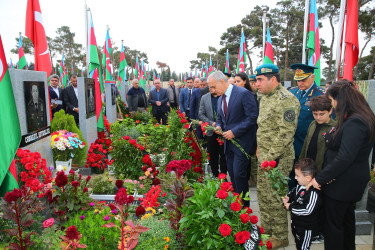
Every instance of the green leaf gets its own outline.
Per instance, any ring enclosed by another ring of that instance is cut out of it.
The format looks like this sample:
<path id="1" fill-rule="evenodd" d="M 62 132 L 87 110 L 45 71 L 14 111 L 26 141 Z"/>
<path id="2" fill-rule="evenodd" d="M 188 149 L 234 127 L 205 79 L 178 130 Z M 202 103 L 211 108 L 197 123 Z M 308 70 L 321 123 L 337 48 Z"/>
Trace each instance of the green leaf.
<path id="1" fill-rule="evenodd" d="M 223 218 L 224 217 L 225 213 L 222 209 L 218 208 L 217 209 L 217 214 L 219 218 Z"/>

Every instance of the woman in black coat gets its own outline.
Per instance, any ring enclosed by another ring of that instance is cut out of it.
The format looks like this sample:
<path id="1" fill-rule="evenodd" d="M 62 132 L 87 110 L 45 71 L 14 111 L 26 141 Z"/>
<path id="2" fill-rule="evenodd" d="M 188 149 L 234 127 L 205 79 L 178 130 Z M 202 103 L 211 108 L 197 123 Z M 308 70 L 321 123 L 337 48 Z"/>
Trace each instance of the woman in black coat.
<path id="1" fill-rule="evenodd" d="M 355 250 L 355 218 L 354 213 L 355 203 L 360 200 L 370 179 L 369 156 L 375 140 L 375 117 L 363 95 L 353 86 L 353 83 L 347 80 L 340 80 L 330 87 L 326 93 L 331 100 L 337 116 L 337 122 L 336 126 L 332 128 L 330 132 L 324 135 L 327 143 L 327 149 L 322 170 L 309 185 L 322 190 L 325 214 L 325 249 L 333 249 L 337 250 L 346 249 Z"/>

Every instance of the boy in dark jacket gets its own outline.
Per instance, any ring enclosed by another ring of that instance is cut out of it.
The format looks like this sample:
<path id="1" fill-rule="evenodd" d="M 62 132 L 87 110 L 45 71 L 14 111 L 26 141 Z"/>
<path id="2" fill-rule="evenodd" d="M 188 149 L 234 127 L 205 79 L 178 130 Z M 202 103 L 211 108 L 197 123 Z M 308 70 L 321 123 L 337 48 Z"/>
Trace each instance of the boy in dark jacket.
<path id="1" fill-rule="evenodd" d="M 317 168 L 314 161 L 308 158 L 306 158 L 298 161 L 295 165 L 295 178 L 299 184 L 293 190 L 288 193 L 286 197 L 282 197 L 284 205 L 291 213 L 291 222 L 292 232 L 295 238 L 296 246 L 297 250 L 304 250 L 310 248 L 313 233 L 317 231 L 318 227 L 318 221 L 319 209 L 322 203 L 320 191 L 314 188 L 306 190 L 306 186 L 313 180 L 317 172 Z"/>

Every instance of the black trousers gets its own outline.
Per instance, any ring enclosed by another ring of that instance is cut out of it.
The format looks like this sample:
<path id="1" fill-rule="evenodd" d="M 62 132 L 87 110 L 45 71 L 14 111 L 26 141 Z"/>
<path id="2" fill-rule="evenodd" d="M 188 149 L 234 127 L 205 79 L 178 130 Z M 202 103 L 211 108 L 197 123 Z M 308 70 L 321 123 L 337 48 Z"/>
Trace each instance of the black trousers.
<path id="1" fill-rule="evenodd" d="M 225 156 L 224 151 L 224 145 L 220 146 L 217 140 L 218 136 L 215 133 L 211 136 L 207 136 L 207 150 L 210 155 L 210 158 L 209 163 L 214 177 L 218 177 L 219 173 L 219 167 L 220 169 L 220 173 L 227 173 L 227 168 Z"/>
<path id="2" fill-rule="evenodd" d="M 240 194 L 243 193 L 243 198 L 248 191 L 249 193 L 249 188 L 247 175 L 247 171 L 250 160 L 242 153 L 237 153 L 237 155 L 234 151 L 228 150 L 225 153 L 226 160 L 227 164 L 227 167 L 235 192 Z M 249 201 L 244 201 L 243 199 L 244 205 L 244 206 L 249 207 L 250 203 Z"/>
<path id="3" fill-rule="evenodd" d="M 295 239 L 296 245 L 296 249 L 299 250 L 306 250 L 310 249 L 311 243 L 312 234 L 312 230 L 308 230 L 296 227 L 292 222 L 291 229 L 292 227 L 292 232 Z"/>
<path id="4" fill-rule="evenodd" d="M 323 195 L 323 201 L 324 205 L 325 215 L 324 242 L 325 249 L 346 250 L 355 250 L 355 227 L 354 202 L 337 201 L 327 196 Z"/>
<path id="5" fill-rule="evenodd" d="M 165 125 L 167 124 L 167 117 L 166 113 L 163 112 L 159 109 L 158 108 L 155 114 L 154 112 L 154 116 L 159 124 L 161 124 L 161 120 L 162 122 L 162 124 Z"/>
<path id="6" fill-rule="evenodd" d="M 170 108 L 173 109 L 178 109 L 178 103 L 170 103 Z"/>

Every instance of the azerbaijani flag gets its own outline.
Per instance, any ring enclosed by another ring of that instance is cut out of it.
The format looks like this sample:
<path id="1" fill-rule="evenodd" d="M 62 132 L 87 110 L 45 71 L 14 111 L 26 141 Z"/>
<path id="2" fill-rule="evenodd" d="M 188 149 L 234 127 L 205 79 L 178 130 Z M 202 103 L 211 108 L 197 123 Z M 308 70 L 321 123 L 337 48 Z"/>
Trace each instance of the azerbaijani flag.
<path id="1" fill-rule="evenodd" d="M 123 45 L 122 44 L 121 51 L 120 59 L 119 72 L 119 81 L 122 82 L 127 80 L 126 75 L 125 67 L 127 66 L 127 62 L 125 58 L 124 49 Z"/>
<path id="2" fill-rule="evenodd" d="M 68 75 L 66 74 L 64 60 L 64 56 L 62 53 L 62 59 L 60 65 L 60 75 L 61 81 L 63 88 L 65 88 L 67 84 L 67 81 Z"/>
<path id="3" fill-rule="evenodd" d="M 213 69 L 211 57 L 210 55 L 210 63 L 208 71 L 208 77 L 212 72 L 213 74 Z"/>
<path id="4" fill-rule="evenodd" d="M 24 69 L 22 68 L 27 67 L 27 64 L 23 49 L 22 42 L 22 38 L 20 34 L 19 41 L 19 57 L 18 68 L 20 69 Z"/>
<path id="5" fill-rule="evenodd" d="M 16 168 L 13 159 L 19 146 L 21 139 L 21 134 L 17 110 L 9 74 L 1 37 L 0 35 L 0 113 L 1 111 L 0 127 L 0 197 L 4 196 L 6 192 L 13 190 L 14 188 L 18 188 Z"/>
<path id="6" fill-rule="evenodd" d="M 90 75 L 90 77 L 95 79 L 95 102 L 96 110 L 97 126 L 97 130 L 100 132 L 104 130 L 105 129 L 104 124 L 103 112 L 102 107 L 101 93 L 103 93 L 104 89 L 101 68 L 98 53 L 97 45 L 96 40 L 93 23 L 92 16 L 91 14 L 91 25 L 89 37 L 90 37 L 90 59 L 88 71 Z"/>
<path id="7" fill-rule="evenodd" d="M 134 73 L 134 78 L 138 78 L 139 63 L 138 62 L 138 57 L 137 55 L 136 62 Z"/>
<path id="8" fill-rule="evenodd" d="M 316 0 L 311 0 L 310 5 L 310 22 L 309 29 L 307 46 L 310 50 L 309 56 L 308 65 L 313 66 L 319 68 L 314 70 L 315 78 L 315 82 L 319 87 L 320 85 L 321 78 L 320 57 L 320 51 L 319 30 L 318 15 L 316 3 Z"/>
<path id="9" fill-rule="evenodd" d="M 274 64 L 273 50 L 272 43 L 271 39 L 270 32 L 269 28 L 267 28 L 267 33 L 266 46 L 265 50 L 264 63 L 269 63 Z"/>
<path id="10" fill-rule="evenodd" d="M 230 74 L 229 58 L 229 51 L 227 48 L 226 61 L 224 73 L 226 73 Z"/>
<path id="11" fill-rule="evenodd" d="M 10 60 L 9 68 L 12 69 L 14 68 L 11 57 Z"/>
<path id="12" fill-rule="evenodd" d="M 145 74 L 144 76 L 145 70 L 144 65 L 144 61 L 142 61 L 141 71 L 139 79 L 139 85 L 143 88 L 145 88 Z"/>
<path id="13" fill-rule="evenodd" d="M 239 50 L 237 64 L 237 73 L 244 72 L 245 70 L 245 63 L 247 62 L 246 55 L 246 42 L 244 34 L 243 27 L 241 33 L 241 38 Z"/>
<path id="14" fill-rule="evenodd" d="M 112 51 L 112 47 L 110 38 L 109 34 L 109 30 L 107 29 L 106 37 L 104 46 L 104 50 L 102 64 L 105 65 L 105 80 L 113 80 L 111 64 L 110 60 L 110 56 Z"/>
<path id="15" fill-rule="evenodd" d="M 202 61 L 201 73 L 200 76 L 203 77 L 204 71 L 204 66 Z"/>

